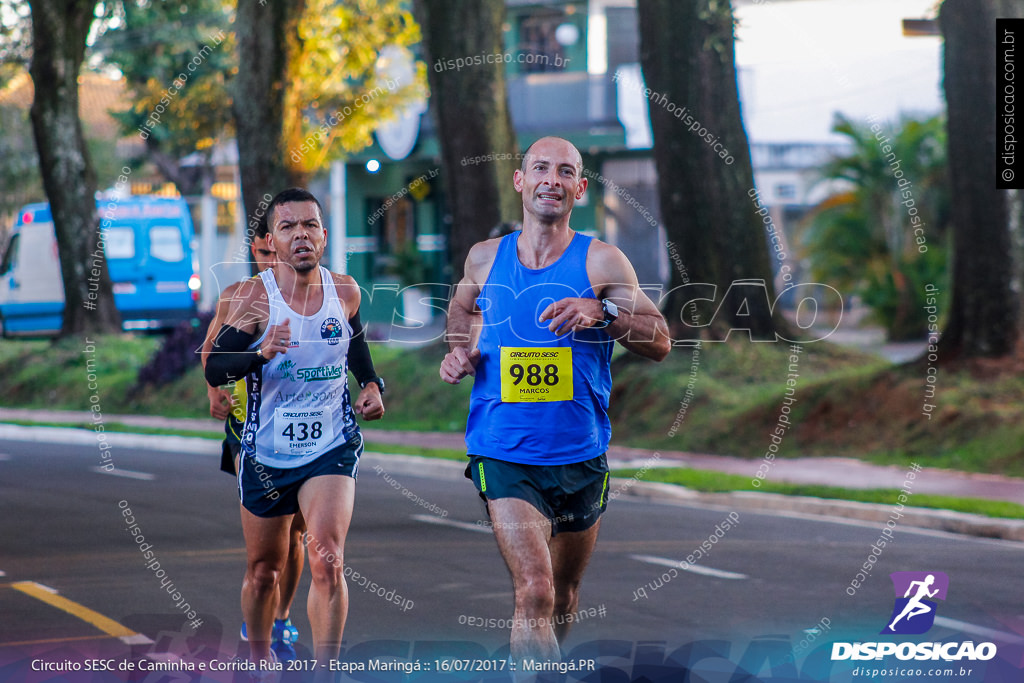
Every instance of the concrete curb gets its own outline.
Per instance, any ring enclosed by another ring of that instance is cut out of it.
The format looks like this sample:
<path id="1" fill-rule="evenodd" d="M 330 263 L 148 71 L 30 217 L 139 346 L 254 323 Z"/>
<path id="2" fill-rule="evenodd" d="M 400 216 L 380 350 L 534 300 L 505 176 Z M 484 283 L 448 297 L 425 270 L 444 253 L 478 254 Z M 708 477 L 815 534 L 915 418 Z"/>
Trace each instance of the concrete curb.
<path id="1" fill-rule="evenodd" d="M 1008 520 L 967 513 L 907 506 L 898 512 L 890 505 L 755 492 L 701 493 L 678 485 L 639 481 L 634 478 L 612 478 L 609 497 L 613 499 L 621 496 L 657 502 L 710 505 L 751 511 L 784 512 L 876 522 L 882 525 L 898 513 L 897 524 L 974 536 L 1024 542 L 1024 520 Z M 219 441 L 207 438 L 101 432 L 81 428 L 32 427 L 0 423 L 0 439 L 80 445 L 98 445 L 103 440 L 112 447 L 145 448 L 170 452 L 184 452 L 219 455 L 222 449 Z M 465 462 L 402 454 L 367 452 L 364 456 L 363 468 L 380 465 L 388 473 L 457 481 L 464 480 Z"/>
<path id="2" fill-rule="evenodd" d="M 161 435 L 136 434 L 108 431 L 96 431 L 87 429 L 68 427 L 31 427 L 0 423 L 0 439 L 73 445 L 98 445 L 105 442 L 109 447 L 140 448 L 171 452 L 184 452 L 220 455 L 222 449 L 220 441 L 208 438 Z"/>

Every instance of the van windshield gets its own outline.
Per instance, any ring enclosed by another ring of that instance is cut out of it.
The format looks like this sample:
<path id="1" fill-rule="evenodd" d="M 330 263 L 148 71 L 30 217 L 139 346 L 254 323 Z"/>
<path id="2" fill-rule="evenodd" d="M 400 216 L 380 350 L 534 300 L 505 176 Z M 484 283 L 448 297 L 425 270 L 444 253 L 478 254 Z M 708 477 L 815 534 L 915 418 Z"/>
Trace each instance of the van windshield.
<path id="1" fill-rule="evenodd" d="M 132 227 L 107 227 L 103 229 L 104 246 L 105 255 L 109 259 L 123 259 L 134 258 L 135 254 L 135 236 Z"/>
<path id="2" fill-rule="evenodd" d="M 2 262 L 0 265 L 0 274 L 5 274 L 13 270 L 17 262 L 17 253 L 20 240 L 20 233 L 15 233 L 11 238 L 7 249 L 4 254 Z"/>
<path id="3" fill-rule="evenodd" d="M 153 258 L 170 263 L 181 262 L 185 257 L 184 247 L 180 228 L 175 226 L 153 226 L 149 232 L 150 254 Z"/>

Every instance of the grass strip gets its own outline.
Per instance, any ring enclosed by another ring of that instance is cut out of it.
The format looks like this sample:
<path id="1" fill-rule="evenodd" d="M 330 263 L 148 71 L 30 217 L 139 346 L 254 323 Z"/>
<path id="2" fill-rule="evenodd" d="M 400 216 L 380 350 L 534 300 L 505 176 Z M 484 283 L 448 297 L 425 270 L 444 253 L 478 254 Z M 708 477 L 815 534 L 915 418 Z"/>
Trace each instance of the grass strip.
<path id="1" fill-rule="evenodd" d="M 901 492 L 899 489 L 852 489 L 830 486 L 790 483 L 766 480 L 759 489 L 752 486 L 749 477 L 707 470 L 684 468 L 652 468 L 643 473 L 643 480 L 679 485 L 696 491 L 707 492 L 725 492 L 748 491 L 895 505 Z M 926 494 L 914 494 L 909 497 L 908 506 L 949 510 L 977 514 L 995 518 L 1024 519 L 1024 506 L 1013 502 Z M 614 470 L 613 476 L 629 478 L 636 476 L 638 472 L 631 470 Z"/>
<path id="2" fill-rule="evenodd" d="M 685 468 L 651 468 L 644 473 L 643 480 L 679 485 L 700 492 L 724 492 L 749 491 L 883 504 L 896 504 L 900 489 L 852 489 L 821 485 L 788 483 L 766 480 L 759 489 L 752 486 L 748 477 L 714 471 Z M 913 494 L 907 504 L 916 507 L 949 510 L 983 515 L 994 518 L 1024 519 L 1024 506 L 1006 501 L 923 494 Z M 365 450 L 380 453 L 412 455 L 458 461 L 466 459 L 465 452 L 456 449 L 426 448 L 413 445 L 376 442 L 365 442 Z M 223 433 L 125 425 L 121 423 L 105 423 L 105 431 L 154 435 L 186 436 L 221 440 Z M 65 423 L 10 420 L 8 424 L 86 429 L 94 428 L 90 423 Z M 637 473 L 632 470 L 613 470 L 613 476 L 632 479 Z"/>

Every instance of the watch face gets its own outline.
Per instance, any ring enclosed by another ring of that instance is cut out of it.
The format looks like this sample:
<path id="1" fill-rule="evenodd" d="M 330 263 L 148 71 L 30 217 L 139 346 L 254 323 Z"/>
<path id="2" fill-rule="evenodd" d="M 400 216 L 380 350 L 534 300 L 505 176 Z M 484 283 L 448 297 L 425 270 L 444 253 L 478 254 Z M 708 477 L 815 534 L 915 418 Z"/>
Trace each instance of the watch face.
<path id="1" fill-rule="evenodd" d="M 616 319 L 618 316 L 618 309 L 617 305 L 609 300 L 605 299 L 602 302 L 606 318 Z"/>

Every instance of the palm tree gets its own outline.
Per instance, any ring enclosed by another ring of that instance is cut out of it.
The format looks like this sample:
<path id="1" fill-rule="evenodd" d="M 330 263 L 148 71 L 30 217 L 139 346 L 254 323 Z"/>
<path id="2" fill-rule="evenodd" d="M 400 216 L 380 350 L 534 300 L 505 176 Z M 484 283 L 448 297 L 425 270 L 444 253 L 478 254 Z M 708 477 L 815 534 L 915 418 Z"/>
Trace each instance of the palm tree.
<path id="1" fill-rule="evenodd" d="M 940 116 L 924 120 L 903 119 L 895 131 L 889 132 L 882 123 L 858 124 L 838 114 L 832 130 L 847 138 L 851 146 L 850 153 L 834 158 L 821 169 L 822 182 L 829 181 L 837 188 L 817 206 L 803 235 L 803 243 L 811 260 L 812 275 L 842 290 L 859 295 L 893 341 L 920 338 L 926 331 L 927 315 L 923 309 L 925 284 L 940 286 L 946 280 L 949 195 L 945 156 L 944 123 Z"/>

